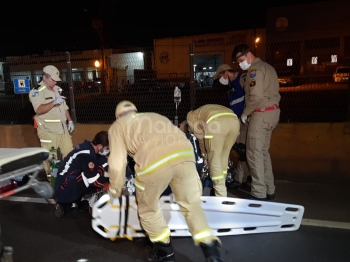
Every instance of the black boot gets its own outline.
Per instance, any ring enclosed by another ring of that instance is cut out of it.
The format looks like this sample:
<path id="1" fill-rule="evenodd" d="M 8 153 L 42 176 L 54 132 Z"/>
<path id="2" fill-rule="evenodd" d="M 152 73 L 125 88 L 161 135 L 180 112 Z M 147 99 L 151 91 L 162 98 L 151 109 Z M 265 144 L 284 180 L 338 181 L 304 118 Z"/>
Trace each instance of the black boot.
<path id="1" fill-rule="evenodd" d="M 151 255 L 148 259 L 148 261 L 175 261 L 173 245 L 172 247 L 171 239 L 169 243 L 157 242 L 153 243 L 153 251 Z"/>
<path id="2" fill-rule="evenodd" d="M 208 244 L 201 243 L 200 246 L 206 258 L 206 262 L 223 262 L 222 257 L 221 259 L 220 252 L 221 244 L 217 241 L 216 240 L 211 243 L 212 244 L 206 245 Z"/>

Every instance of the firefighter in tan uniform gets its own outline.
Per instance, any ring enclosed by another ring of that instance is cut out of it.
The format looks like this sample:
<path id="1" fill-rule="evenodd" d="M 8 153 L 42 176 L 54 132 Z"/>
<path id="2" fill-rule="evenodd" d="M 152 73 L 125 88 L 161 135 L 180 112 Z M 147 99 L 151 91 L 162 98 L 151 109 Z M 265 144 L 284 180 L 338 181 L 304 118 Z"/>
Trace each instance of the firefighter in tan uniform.
<path id="1" fill-rule="evenodd" d="M 215 193 L 216 196 L 227 197 L 227 189 L 225 184 L 228 165 L 228 160 L 231 149 L 238 137 L 240 126 L 238 118 L 231 109 L 221 105 L 213 104 L 208 104 L 202 106 L 195 110 L 188 112 L 187 119 L 191 132 L 198 138 L 201 150 L 208 162 L 210 175 Z"/>
<path id="2" fill-rule="evenodd" d="M 128 101 L 121 101 L 116 108 L 116 120 L 109 129 L 109 144 L 110 154 L 108 159 L 110 184 L 109 185 L 109 194 L 112 198 L 119 197 L 125 180 L 125 173 L 128 154 L 135 162 L 135 183 L 139 217 L 142 226 L 147 233 L 154 246 L 153 252 L 147 261 L 174 261 L 174 252 L 170 236 L 170 230 L 163 216 L 159 204 L 159 198 L 169 184 L 181 211 L 185 218 L 195 244 L 201 246 L 205 256 L 213 261 L 221 261 L 219 250 L 221 246 L 221 242 L 212 232 L 208 225 L 204 212 L 201 207 L 202 185 L 196 169 L 193 147 L 183 132 L 167 118 L 156 113 L 138 113 L 134 104 Z"/>
<path id="3" fill-rule="evenodd" d="M 270 65 L 254 55 L 246 44 L 240 44 L 234 47 L 232 54 L 232 58 L 234 62 L 238 62 L 242 70 L 247 70 L 247 75 L 245 85 L 245 108 L 241 116 L 242 123 L 245 124 L 249 121 L 246 150 L 248 165 L 249 165 L 252 178 L 251 189 L 251 198 L 259 200 L 275 200 L 275 188 L 271 160 L 269 150 L 272 133 L 279 121 L 280 115 L 279 103 L 280 99 L 278 76 L 274 68 Z"/>
<path id="4" fill-rule="evenodd" d="M 29 94 L 29 98 L 36 114 L 34 120 L 37 127 L 37 134 L 40 140 L 41 146 L 42 147 L 50 150 L 53 146 L 56 150 L 59 146 L 62 156 L 64 157 L 73 149 L 73 145 L 70 133 L 74 130 L 74 125 L 69 112 L 69 107 L 66 105 L 65 98 L 59 94 L 60 87 L 56 85 L 59 80 L 60 82 L 59 71 L 55 66 L 49 65 L 43 68 L 42 82 L 40 82 L 38 87 L 32 89 Z M 50 159 L 44 162 L 44 167 L 47 174 L 50 174 Z M 67 125 L 67 120 L 68 122 L 68 128 Z"/>

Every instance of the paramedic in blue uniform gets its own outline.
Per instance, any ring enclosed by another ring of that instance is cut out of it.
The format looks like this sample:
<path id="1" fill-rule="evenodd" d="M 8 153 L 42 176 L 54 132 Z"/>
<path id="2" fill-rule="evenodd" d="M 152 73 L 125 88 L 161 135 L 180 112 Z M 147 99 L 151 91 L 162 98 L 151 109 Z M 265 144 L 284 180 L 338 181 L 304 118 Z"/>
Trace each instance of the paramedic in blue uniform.
<path id="1" fill-rule="evenodd" d="M 29 94 L 29 99 L 36 114 L 34 118 L 35 124 L 37 127 L 37 134 L 42 147 L 50 150 L 53 146 L 55 149 L 59 148 L 63 157 L 65 157 L 73 148 L 72 139 L 70 133 L 74 131 L 74 125 L 69 112 L 69 108 L 66 103 L 65 97 L 60 95 L 61 88 L 56 83 L 62 81 L 59 76 L 60 74 L 59 70 L 54 65 L 48 65 L 43 68 L 42 80 L 39 84 L 39 86 L 32 89 Z M 50 173 L 50 158 L 46 161 L 44 161 L 44 168 L 48 176 Z"/>
<path id="2" fill-rule="evenodd" d="M 108 175 L 108 160 L 106 156 L 109 152 L 109 148 L 108 131 L 99 131 L 91 142 L 86 140 L 82 143 L 76 146 L 64 159 L 60 164 L 54 188 L 55 188 L 54 197 L 56 202 L 55 209 L 55 217 L 62 217 L 64 214 L 77 208 L 81 205 L 85 204 L 83 196 L 92 194 L 100 191 L 104 189 L 104 185 L 109 182 Z"/>
<path id="3" fill-rule="evenodd" d="M 226 64 L 222 64 L 217 68 L 216 73 L 213 77 L 213 79 L 218 79 L 221 84 L 229 87 L 228 94 L 228 98 L 230 107 L 235 114 L 240 118 L 243 112 L 245 104 L 245 98 L 244 85 L 246 76 L 246 72 L 244 71 L 239 72 L 232 69 L 230 65 Z M 236 172 L 237 170 L 234 180 L 226 186 L 236 189 L 239 188 L 244 184 L 247 183 L 247 178 L 249 175 L 249 169 L 247 164 L 245 152 L 246 150 L 246 139 L 248 126 L 248 122 L 247 124 L 240 124 L 240 133 L 235 144 L 233 148 L 237 153 L 239 157 L 239 161 L 237 165 Z"/>
<path id="4" fill-rule="evenodd" d="M 278 77 L 275 69 L 269 64 L 263 61 L 258 57 L 253 54 L 248 45 L 244 44 L 239 44 L 234 47 L 232 54 L 233 61 L 238 63 L 242 70 L 247 70 L 246 82 L 244 86 L 245 94 L 245 107 L 240 119 L 243 124 L 249 123 L 247 135 L 247 159 L 252 178 L 251 189 L 251 198 L 259 200 L 275 200 L 275 189 L 274 178 L 269 150 L 272 133 L 278 124 L 280 116 L 280 111 L 279 104 L 281 97 L 279 91 L 279 86 Z"/>

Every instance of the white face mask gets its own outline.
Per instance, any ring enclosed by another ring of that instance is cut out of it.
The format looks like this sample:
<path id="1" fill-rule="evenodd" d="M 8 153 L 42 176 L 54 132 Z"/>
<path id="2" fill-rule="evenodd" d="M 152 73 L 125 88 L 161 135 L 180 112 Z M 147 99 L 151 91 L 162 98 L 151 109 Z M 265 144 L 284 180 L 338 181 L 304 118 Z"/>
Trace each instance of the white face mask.
<path id="1" fill-rule="evenodd" d="M 104 150 L 103 152 L 99 152 L 99 154 L 104 156 L 108 155 L 110 151 L 108 150 Z"/>
<path id="2" fill-rule="evenodd" d="M 248 64 L 247 60 L 242 61 L 244 62 L 239 63 L 239 67 L 240 66 L 242 70 L 248 70 L 250 68 L 251 64 Z"/>
<path id="3" fill-rule="evenodd" d="M 228 85 L 229 84 L 229 80 L 224 78 L 223 75 L 219 80 L 219 82 L 223 85 Z"/>

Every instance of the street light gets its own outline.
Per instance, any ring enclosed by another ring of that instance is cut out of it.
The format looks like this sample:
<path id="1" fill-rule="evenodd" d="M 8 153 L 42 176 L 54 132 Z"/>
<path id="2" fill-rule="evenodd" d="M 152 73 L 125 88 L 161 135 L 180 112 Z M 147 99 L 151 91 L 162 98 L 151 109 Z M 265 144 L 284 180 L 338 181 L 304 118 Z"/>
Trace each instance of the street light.
<path id="1" fill-rule="evenodd" d="M 255 40 L 254 51 L 255 55 L 257 55 L 257 51 L 258 43 L 260 42 L 260 38 L 258 37 L 256 37 Z"/>
<path id="2" fill-rule="evenodd" d="M 93 19 L 88 9 L 84 8 L 83 11 L 87 13 L 89 17 L 92 22 L 93 28 L 95 28 L 99 36 L 100 42 L 100 48 L 102 60 L 101 58 L 101 65 L 99 61 L 94 61 L 96 62 L 95 63 L 96 68 L 101 66 L 101 81 L 106 84 L 105 74 L 105 70 L 106 66 L 105 60 L 104 41 L 102 31 L 101 33 L 100 28 L 102 28 L 102 21 L 97 21 Z M 98 67 L 96 64 L 98 62 Z M 109 87 L 108 85 L 107 90 Z"/>

